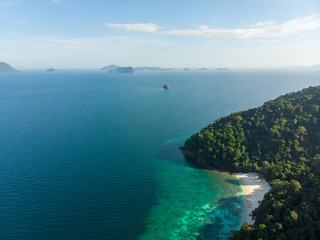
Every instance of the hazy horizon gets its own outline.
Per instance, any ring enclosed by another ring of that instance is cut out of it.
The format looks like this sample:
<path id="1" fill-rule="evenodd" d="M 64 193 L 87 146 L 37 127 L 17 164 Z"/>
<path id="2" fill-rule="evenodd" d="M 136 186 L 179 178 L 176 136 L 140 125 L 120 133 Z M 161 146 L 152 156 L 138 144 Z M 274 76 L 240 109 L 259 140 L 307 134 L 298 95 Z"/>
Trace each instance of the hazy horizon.
<path id="1" fill-rule="evenodd" d="M 41 69 L 53 67 L 63 69 L 96 69 L 111 64 L 123 66 L 158 66 L 164 68 L 272 68 L 296 65 L 309 66 L 320 64 L 320 2 L 315 0 L 305 0 L 260 1 L 246 0 L 221 2 L 215 1 L 170 1 L 152 2 L 144 0 L 136 1 L 100 1 L 50 0 L 41 1 L 11 0 L 0 0 L 0 21 L 7 24 L 1 26 L 0 39 L 0 61 L 8 63 L 17 69 Z"/>
<path id="2" fill-rule="evenodd" d="M 316 70 L 320 69 L 320 64 L 315 64 L 313 65 L 306 66 L 300 65 L 290 65 L 286 66 L 270 67 L 205 67 L 206 71 L 215 70 L 225 69 L 228 70 L 273 70 L 271 69 L 278 70 L 284 69 L 287 70 L 311 70 L 315 69 Z M 179 67 L 175 68 L 168 66 L 141 66 L 125 65 L 121 65 L 120 63 L 119 67 L 131 67 L 135 68 L 146 67 L 158 67 L 165 70 L 172 71 L 178 70 L 181 71 L 185 69 L 186 68 L 191 71 L 200 71 L 201 67 Z M 52 68 L 56 69 L 57 70 L 67 70 L 65 71 L 72 70 L 100 70 L 104 67 L 109 65 L 113 65 L 114 64 L 109 64 L 104 66 L 98 67 L 90 67 L 92 68 L 86 67 L 63 67 L 57 68 L 53 66 Z M 7 63 L 17 70 L 21 71 L 28 70 L 26 71 L 41 70 L 46 70 L 50 68 L 52 67 L 44 68 L 45 67 L 41 68 L 40 67 L 36 68 L 26 68 L 22 66 L 14 66 L 9 63 Z M 140 71 L 138 72 L 144 72 L 142 71 L 144 70 Z M 317 68 L 312 68 L 312 67 L 316 67 Z"/>

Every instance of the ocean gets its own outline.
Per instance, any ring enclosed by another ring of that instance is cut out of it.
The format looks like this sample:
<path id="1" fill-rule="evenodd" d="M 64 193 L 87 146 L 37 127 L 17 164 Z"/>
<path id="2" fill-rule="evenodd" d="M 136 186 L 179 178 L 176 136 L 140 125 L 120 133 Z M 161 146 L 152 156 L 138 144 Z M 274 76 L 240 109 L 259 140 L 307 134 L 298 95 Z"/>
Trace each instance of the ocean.
<path id="1" fill-rule="evenodd" d="M 135 74 L 109 74 L 103 71 L 85 70 L 62 70 L 51 74 L 41 70 L 0 75 L 0 239 L 8 240 L 17 239 L 131 240 L 176 239 L 227 239 L 231 230 L 239 230 L 244 205 L 238 180 L 227 173 L 200 169 L 184 158 L 179 149 L 187 138 L 222 116 L 262 105 L 266 101 L 306 87 L 320 85 L 320 71 L 268 70 L 191 71 L 142 72 Z M 172 87 L 168 90 L 161 88 L 166 82 Z"/>

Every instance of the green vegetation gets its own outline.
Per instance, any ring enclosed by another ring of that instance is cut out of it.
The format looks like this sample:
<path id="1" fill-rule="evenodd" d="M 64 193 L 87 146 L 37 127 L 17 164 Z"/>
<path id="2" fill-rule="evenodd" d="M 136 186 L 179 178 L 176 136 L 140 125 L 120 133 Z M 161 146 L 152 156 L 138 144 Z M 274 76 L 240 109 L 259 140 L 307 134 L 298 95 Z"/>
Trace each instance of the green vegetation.
<path id="1" fill-rule="evenodd" d="M 187 140 L 185 144 L 185 156 L 190 156 L 219 168 L 242 172 L 256 171 L 270 183 L 272 187 L 270 191 L 253 214 L 255 225 L 244 224 L 239 232 L 234 233 L 233 239 L 320 239 L 320 110 L 320 87 L 310 87 L 299 92 L 287 94 L 272 101 L 267 101 L 263 106 L 246 111 L 235 113 L 218 120 Z"/>

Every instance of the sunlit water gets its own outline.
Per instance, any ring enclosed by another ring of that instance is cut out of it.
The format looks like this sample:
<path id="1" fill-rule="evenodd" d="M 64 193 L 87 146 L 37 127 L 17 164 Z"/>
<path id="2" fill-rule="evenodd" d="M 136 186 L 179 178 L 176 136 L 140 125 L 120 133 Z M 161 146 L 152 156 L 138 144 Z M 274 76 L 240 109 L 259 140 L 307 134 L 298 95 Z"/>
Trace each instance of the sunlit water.
<path id="1" fill-rule="evenodd" d="M 47 73 L 40 71 L 28 71 L 17 74 L 0 74 L 0 239 L 113 239 L 121 240 L 144 239 L 226 239 L 231 230 L 238 229 L 243 207 L 238 181 L 229 174 L 199 169 L 186 161 L 178 148 L 186 138 L 220 117 L 242 110 L 261 105 L 266 101 L 285 93 L 320 84 L 320 73 L 308 71 L 262 71 L 169 72 L 112 75 L 97 71 L 59 71 L 55 73 Z M 166 91 L 161 87 L 167 82 L 172 87 Z"/>

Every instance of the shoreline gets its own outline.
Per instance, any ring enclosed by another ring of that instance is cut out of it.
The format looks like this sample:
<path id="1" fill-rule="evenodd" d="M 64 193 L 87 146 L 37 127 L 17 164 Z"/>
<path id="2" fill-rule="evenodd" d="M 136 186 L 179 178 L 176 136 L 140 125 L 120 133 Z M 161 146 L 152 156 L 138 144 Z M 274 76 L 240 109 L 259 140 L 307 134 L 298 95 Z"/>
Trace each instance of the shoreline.
<path id="1" fill-rule="evenodd" d="M 223 172 L 227 172 L 235 177 L 240 181 L 242 192 L 239 196 L 243 196 L 245 200 L 244 207 L 241 220 L 241 226 L 246 222 L 251 225 L 253 225 L 254 221 L 251 216 L 252 211 L 259 207 L 259 201 L 263 200 L 265 194 L 268 193 L 271 188 L 270 184 L 266 181 L 260 178 L 259 177 L 258 173 L 254 172 L 245 173 L 243 172 L 237 172 L 233 170 L 226 168 L 222 168 L 216 167 L 206 161 L 197 155 L 190 152 L 184 147 L 180 147 L 186 159 L 192 160 L 189 162 L 196 167 L 208 170 L 214 170 Z"/>
<path id="2" fill-rule="evenodd" d="M 257 173 L 252 172 L 248 173 L 233 173 L 232 175 L 236 177 L 240 180 L 242 189 L 242 193 L 241 196 L 245 197 L 245 202 L 242 220 L 241 221 L 241 225 L 246 222 L 251 225 L 255 224 L 254 223 L 254 219 L 253 221 L 250 215 L 251 215 L 252 211 L 259 207 L 259 201 L 263 200 L 264 196 L 271 188 L 271 187 L 268 182 L 259 178 Z"/>

